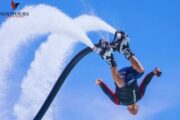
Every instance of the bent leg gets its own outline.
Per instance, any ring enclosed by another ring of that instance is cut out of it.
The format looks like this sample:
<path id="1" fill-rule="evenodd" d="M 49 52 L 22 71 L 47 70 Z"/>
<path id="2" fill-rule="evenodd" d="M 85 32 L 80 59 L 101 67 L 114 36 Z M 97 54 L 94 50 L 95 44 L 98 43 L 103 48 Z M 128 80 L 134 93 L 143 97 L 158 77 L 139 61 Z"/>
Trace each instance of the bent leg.
<path id="1" fill-rule="evenodd" d="M 129 59 L 134 69 L 140 73 L 143 73 L 144 72 L 144 68 L 143 67 L 137 58 L 135 57 L 133 52 L 131 48 L 130 48 L 128 35 L 127 35 L 122 31 L 116 31 L 115 33 L 113 43 L 112 41 L 111 45 L 113 49 L 118 51 L 124 55 L 125 57 L 125 58 Z"/>
<path id="2" fill-rule="evenodd" d="M 114 92 L 109 89 L 111 88 L 107 88 L 109 87 L 104 83 L 101 81 L 99 85 L 104 93 L 110 98 L 112 102 L 118 105 L 119 105 L 119 100 L 117 96 Z"/>
<path id="3" fill-rule="evenodd" d="M 142 73 L 144 72 L 144 69 L 142 65 L 138 59 L 133 55 L 132 55 L 129 60 L 130 60 L 132 66 L 137 72 Z"/>
<path id="4" fill-rule="evenodd" d="M 120 86 L 120 88 L 124 86 L 125 82 L 124 84 L 124 81 L 121 76 L 118 70 L 117 71 L 117 67 L 112 67 L 112 69 L 111 70 L 113 79 L 118 86 L 119 88 Z"/>

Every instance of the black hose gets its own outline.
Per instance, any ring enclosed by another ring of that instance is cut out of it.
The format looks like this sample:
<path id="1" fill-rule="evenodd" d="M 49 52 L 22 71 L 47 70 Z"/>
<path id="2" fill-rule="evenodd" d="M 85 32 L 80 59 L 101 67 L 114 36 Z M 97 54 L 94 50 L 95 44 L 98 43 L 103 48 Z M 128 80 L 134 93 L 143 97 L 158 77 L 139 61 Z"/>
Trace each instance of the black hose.
<path id="1" fill-rule="evenodd" d="M 59 77 L 52 89 L 49 94 L 47 98 L 38 112 L 34 118 L 34 120 L 41 120 L 47 111 L 54 99 L 58 92 L 62 86 L 67 77 L 71 71 L 80 60 L 84 57 L 91 52 L 92 52 L 92 49 L 88 47 L 84 49 L 80 52 L 71 60 L 62 73 Z"/>

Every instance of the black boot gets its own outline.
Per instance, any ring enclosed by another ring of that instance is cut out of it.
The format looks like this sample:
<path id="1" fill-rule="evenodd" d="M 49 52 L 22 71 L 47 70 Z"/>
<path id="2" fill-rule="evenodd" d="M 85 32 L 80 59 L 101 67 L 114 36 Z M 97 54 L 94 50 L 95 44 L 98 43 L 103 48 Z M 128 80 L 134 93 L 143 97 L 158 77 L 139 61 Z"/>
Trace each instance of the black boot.
<path id="1" fill-rule="evenodd" d="M 113 54 L 113 49 L 112 49 L 110 44 L 106 41 L 102 39 L 98 42 L 100 43 L 97 45 L 97 51 L 96 49 L 97 52 L 102 58 L 103 59 L 107 62 L 110 68 L 115 67 L 113 66 L 117 66 L 117 65 L 114 59 Z"/>
<path id="2" fill-rule="evenodd" d="M 130 48 L 129 45 L 129 39 L 127 35 L 122 31 L 116 31 L 113 42 L 111 43 L 112 47 L 115 51 L 117 51 L 121 53 L 128 59 L 133 55 L 134 55 L 134 54 Z"/>

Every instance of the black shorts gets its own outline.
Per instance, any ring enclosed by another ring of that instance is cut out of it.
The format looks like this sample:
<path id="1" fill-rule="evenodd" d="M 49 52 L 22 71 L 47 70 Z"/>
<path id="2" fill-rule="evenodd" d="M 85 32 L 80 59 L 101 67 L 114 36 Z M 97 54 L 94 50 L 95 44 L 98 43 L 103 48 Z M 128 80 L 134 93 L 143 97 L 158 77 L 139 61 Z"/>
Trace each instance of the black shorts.
<path id="1" fill-rule="evenodd" d="M 119 70 L 119 71 L 121 75 L 121 76 L 125 82 L 126 84 L 130 84 L 131 83 L 135 80 L 139 79 L 143 74 L 144 73 L 140 73 L 138 72 L 134 69 L 132 68 L 134 67 L 125 67 Z"/>

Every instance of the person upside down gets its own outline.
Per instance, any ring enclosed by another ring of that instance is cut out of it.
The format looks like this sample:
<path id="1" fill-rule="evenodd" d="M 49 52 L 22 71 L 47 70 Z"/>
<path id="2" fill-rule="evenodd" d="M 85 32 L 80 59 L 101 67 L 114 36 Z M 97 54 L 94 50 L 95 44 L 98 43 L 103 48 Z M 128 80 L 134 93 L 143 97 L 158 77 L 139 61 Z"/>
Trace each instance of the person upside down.
<path id="1" fill-rule="evenodd" d="M 139 79 L 144 73 L 144 69 L 142 65 L 138 59 L 136 57 L 129 45 L 129 39 L 127 35 L 122 31 L 116 31 L 114 39 L 112 43 L 108 43 L 107 41 L 102 39 L 100 40 L 98 45 L 94 49 L 94 51 L 98 53 L 108 64 L 111 69 L 112 75 L 112 77 L 115 83 L 116 88 L 114 93 L 102 80 L 96 80 L 96 84 L 99 85 L 103 92 L 117 105 L 123 105 L 127 106 L 128 111 L 132 114 L 135 115 L 138 113 L 139 107 L 137 103 L 144 95 L 145 92 L 147 87 L 151 81 L 154 76 L 160 77 L 161 73 L 160 69 L 157 67 L 152 71 L 147 74 L 140 85 L 137 84 L 137 79 Z M 119 70 L 117 69 L 117 65 L 113 56 L 113 51 L 117 51 L 122 54 L 130 61 L 131 65 L 130 67 L 126 67 Z"/>

